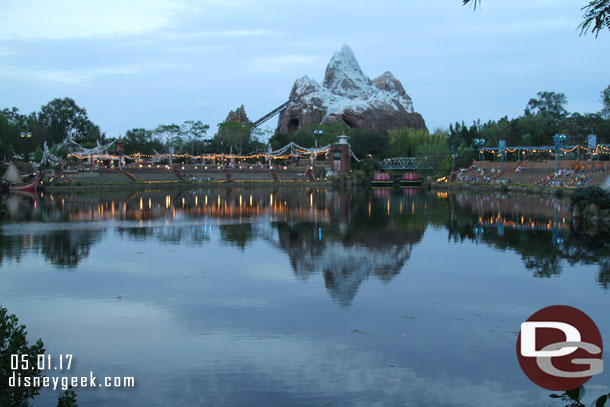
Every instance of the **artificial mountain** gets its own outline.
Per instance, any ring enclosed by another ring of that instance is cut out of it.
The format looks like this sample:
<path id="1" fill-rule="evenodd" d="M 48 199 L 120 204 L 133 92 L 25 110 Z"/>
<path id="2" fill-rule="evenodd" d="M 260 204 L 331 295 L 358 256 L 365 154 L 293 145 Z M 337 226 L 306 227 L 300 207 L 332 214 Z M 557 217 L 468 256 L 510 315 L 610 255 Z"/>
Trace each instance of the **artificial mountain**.
<path id="1" fill-rule="evenodd" d="M 334 53 L 326 69 L 322 85 L 307 76 L 296 80 L 290 93 L 288 106 L 280 113 L 276 133 L 291 133 L 310 124 L 332 124 L 344 122 L 350 127 L 384 133 L 388 130 L 406 127 L 417 129 L 426 129 L 426 124 L 422 116 L 414 111 L 412 100 L 399 81 L 389 71 L 372 80 L 363 73 L 349 45 L 343 45 L 340 51 Z"/>

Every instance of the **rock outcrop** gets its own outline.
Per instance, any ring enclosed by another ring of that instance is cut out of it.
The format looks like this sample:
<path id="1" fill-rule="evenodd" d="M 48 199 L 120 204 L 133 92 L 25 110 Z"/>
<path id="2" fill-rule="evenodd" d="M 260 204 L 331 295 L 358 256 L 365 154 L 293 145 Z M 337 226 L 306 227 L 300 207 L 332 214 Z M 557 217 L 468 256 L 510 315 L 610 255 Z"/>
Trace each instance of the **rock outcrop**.
<path id="1" fill-rule="evenodd" d="M 572 229 L 577 234 L 586 234 L 591 237 L 595 237 L 599 235 L 606 236 L 610 234 L 610 192 L 607 192 L 600 188 L 596 187 L 589 187 L 584 189 L 579 189 L 572 197 L 571 205 L 572 213 Z"/>
<path id="2" fill-rule="evenodd" d="M 297 80 L 293 86 L 287 108 L 281 112 L 276 132 L 291 133 L 307 125 L 323 123 L 323 124 L 346 123 L 349 127 L 384 132 L 391 129 L 406 127 L 426 129 L 425 122 L 421 115 L 414 111 L 412 100 L 398 80 L 389 71 L 372 80 L 363 73 L 350 47 L 344 44 L 340 51 L 335 53 L 327 66 L 323 83 L 321 84 L 306 76 Z"/>
<path id="3" fill-rule="evenodd" d="M 245 111 L 244 105 L 242 105 L 234 111 L 230 111 L 226 118 L 225 123 L 232 122 L 248 123 L 250 121 L 249 120 Z"/>

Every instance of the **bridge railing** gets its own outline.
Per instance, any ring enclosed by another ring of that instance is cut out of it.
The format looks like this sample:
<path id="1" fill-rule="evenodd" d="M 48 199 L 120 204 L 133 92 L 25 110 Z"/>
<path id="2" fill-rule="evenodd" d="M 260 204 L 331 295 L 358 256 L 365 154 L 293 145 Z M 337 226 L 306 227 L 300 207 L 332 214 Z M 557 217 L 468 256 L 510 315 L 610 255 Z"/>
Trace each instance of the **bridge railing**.
<path id="1" fill-rule="evenodd" d="M 397 157 L 393 158 L 387 158 L 380 162 L 380 169 L 385 170 L 432 170 L 433 168 L 428 159 L 421 157 Z"/>

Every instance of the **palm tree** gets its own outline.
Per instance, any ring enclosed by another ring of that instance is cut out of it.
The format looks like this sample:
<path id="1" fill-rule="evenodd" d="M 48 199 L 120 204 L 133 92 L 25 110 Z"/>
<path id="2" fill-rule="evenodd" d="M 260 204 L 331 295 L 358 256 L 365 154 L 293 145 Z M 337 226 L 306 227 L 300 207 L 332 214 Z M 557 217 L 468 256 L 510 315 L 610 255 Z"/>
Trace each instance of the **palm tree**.
<path id="1" fill-rule="evenodd" d="M 602 30 L 606 29 L 610 30 L 610 0 L 591 0 L 587 5 L 581 8 L 584 12 L 583 17 L 583 21 L 579 26 L 581 31 L 581 35 L 586 34 L 590 31 L 597 37 Z M 481 0 L 462 0 L 464 5 L 472 4 L 475 10 L 481 4 Z"/>

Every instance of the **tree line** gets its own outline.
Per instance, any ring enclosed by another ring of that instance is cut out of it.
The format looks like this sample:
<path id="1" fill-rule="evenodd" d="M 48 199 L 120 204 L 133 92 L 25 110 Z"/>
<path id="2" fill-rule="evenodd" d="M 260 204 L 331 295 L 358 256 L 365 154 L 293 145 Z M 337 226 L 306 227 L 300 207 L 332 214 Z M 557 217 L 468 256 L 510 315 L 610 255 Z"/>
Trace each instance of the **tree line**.
<path id="1" fill-rule="evenodd" d="M 6 108 L 0 111 L 0 153 L 9 158 L 15 155 L 22 155 L 27 161 L 33 153 L 35 157 L 41 157 L 44 141 L 50 147 L 60 143 L 69 135 L 83 143 L 94 146 L 98 140 L 105 141 L 105 134 L 101 132 L 99 126 L 95 124 L 88 118 L 86 110 L 78 106 L 72 98 L 57 98 L 42 106 L 39 111 L 28 114 L 22 114 L 16 107 Z"/>
<path id="2" fill-rule="evenodd" d="M 378 159 L 400 156 L 424 156 L 429 158 L 438 172 L 442 172 L 451 166 L 452 154 L 457 152 L 457 166 L 468 165 L 475 155 L 475 139 L 485 139 L 485 147 L 497 147 L 500 140 L 505 140 L 508 146 L 530 146 L 553 145 L 553 135 L 560 133 L 567 136 L 566 144 L 586 144 L 587 136 L 593 131 L 597 136 L 598 143 L 605 144 L 610 143 L 610 85 L 601 94 L 602 109 L 596 113 L 569 113 L 566 108 L 568 98 L 562 93 L 552 92 L 540 92 L 528 101 L 522 115 L 511 119 L 504 117 L 484 123 L 478 120 L 467 126 L 463 121 L 450 124 L 448 130 L 438 129 L 432 132 L 404 128 L 381 133 L 369 130 L 351 128 L 344 123 L 330 125 L 314 124 L 302 128 L 291 134 L 277 133 L 270 137 L 268 142 L 273 149 L 280 148 L 292 141 L 306 148 L 325 145 L 335 142 L 340 134 L 348 135 L 353 153 L 360 159 Z M 92 148 L 99 142 L 103 144 L 113 140 L 89 119 L 86 111 L 71 98 L 53 99 L 37 111 L 24 116 L 17 108 L 4 108 L 0 113 L 0 153 L 9 158 L 16 154 L 35 161 L 40 160 L 44 141 L 54 153 L 62 154 L 56 147 L 69 135 L 86 148 Z M 153 129 L 135 128 L 127 131 L 122 139 L 125 154 L 140 153 L 144 154 L 167 153 L 172 147 L 176 154 L 232 153 L 242 155 L 266 151 L 270 147 L 261 141 L 262 132 L 250 122 L 224 122 L 219 124 L 218 132 L 212 138 L 208 134 L 210 126 L 199 120 L 188 120 L 181 124 L 160 125 Z M 22 137 L 23 132 L 31 133 L 31 137 Z"/>
<path id="3" fill-rule="evenodd" d="M 57 155 L 65 154 L 65 151 L 59 151 L 58 146 L 69 136 L 86 148 L 94 148 L 98 143 L 105 144 L 116 138 L 107 136 L 99 127 L 89 119 L 86 109 L 77 105 L 73 98 L 55 98 L 41 107 L 39 111 L 23 115 L 16 107 L 0 109 L 0 154 L 10 160 L 15 156 L 27 160 L 39 161 L 42 157 L 45 141 L 50 151 Z M 199 120 L 188 120 L 181 124 L 162 124 L 153 129 L 137 128 L 127 130 L 122 140 L 125 154 L 140 153 L 144 154 L 167 153 L 172 147 L 176 154 L 230 153 L 245 154 L 266 150 L 266 145 L 258 140 L 262 133 L 249 122 L 224 122 L 219 124 L 218 132 L 212 137 L 207 136 L 210 126 Z"/>
<path id="4" fill-rule="evenodd" d="M 448 129 L 438 129 L 432 132 L 407 128 L 391 130 L 384 134 L 371 131 L 350 128 L 344 123 L 336 125 L 310 125 L 298 130 L 292 134 L 277 134 L 269 139 L 275 149 L 292 141 L 304 147 L 312 147 L 319 136 L 319 146 L 334 142 L 341 133 L 348 135 L 352 150 L 358 158 L 366 158 L 379 159 L 391 157 L 427 157 L 437 174 L 447 173 L 452 167 L 455 154 L 455 167 L 467 167 L 476 156 L 477 146 L 475 140 L 485 139 L 484 147 L 498 147 L 500 139 L 506 141 L 508 146 L 541 146 L 554 144 L 553 138 L 554 134 L 563 134 L 567 136 L 566 144 L 587 144 L 587 134 L 595 133 L 599 144 L 610 144 L 610 85 L 601 94 L 602 109 L 596 113 L 569 113 L 566 107 L 568 102 L 565 94 L 554 92 L 540 92 L 528 101 L 521 116 L 511 119 L 504 117 L 484 123 L 478 120 L 467 126 L 463 121 L 450 124 Z M 315 136 L 314 130 L 323 130 L 322 135 Z"/>

